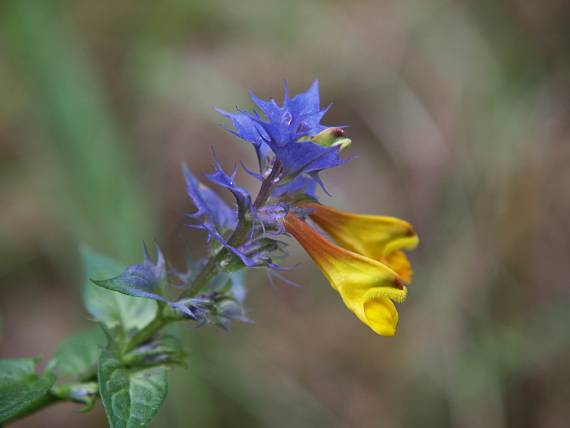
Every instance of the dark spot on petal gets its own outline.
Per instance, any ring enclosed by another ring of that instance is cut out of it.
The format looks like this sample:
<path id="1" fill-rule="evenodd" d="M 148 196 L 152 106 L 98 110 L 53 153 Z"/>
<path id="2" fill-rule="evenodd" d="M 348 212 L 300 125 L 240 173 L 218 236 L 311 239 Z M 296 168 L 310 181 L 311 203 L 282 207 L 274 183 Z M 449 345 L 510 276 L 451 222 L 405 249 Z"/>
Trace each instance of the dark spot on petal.
<path id="1" fill-rule="evenodd" d="M 343 129 L 339 128 L 333 128 L 331 131 L 332 135 L 337 138 L 340 137 L 344 136 L 345 133 Z"/>
<path id="2" fill-rule="evenodd" d="M 403 290 L 406 283 L 404 281 L 397 277 L 394 282 L 396 288 Z"/>

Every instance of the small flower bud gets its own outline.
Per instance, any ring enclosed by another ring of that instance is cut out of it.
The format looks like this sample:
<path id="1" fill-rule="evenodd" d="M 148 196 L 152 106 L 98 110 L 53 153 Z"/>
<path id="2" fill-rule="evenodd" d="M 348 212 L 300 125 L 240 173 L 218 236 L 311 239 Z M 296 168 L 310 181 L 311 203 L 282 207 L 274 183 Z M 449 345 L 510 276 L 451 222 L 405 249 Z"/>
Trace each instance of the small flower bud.
<path id="1" fill-rule="evenodd" d="M 329 147 L 340 146 L 341 150 L 347 147 L 351 144 L 351 139 L 344 137 L 345 133 L 342 129 L 337 127 L 329 128 L 322 131 L 312 138 L 311 141 L 321 146 Z"/>
<path id="2" fill-rule="evenodd" d="M 84 383 L 74 383 L 55 386 L 51 389 L 51 393 L 60 399 L 83 404 L 86 406 L 79 410 L 81 413 L 89 411 L 95 404 L 97 400 L 99 391 L 98 384 L 94 382 L 86 382 Z"/>

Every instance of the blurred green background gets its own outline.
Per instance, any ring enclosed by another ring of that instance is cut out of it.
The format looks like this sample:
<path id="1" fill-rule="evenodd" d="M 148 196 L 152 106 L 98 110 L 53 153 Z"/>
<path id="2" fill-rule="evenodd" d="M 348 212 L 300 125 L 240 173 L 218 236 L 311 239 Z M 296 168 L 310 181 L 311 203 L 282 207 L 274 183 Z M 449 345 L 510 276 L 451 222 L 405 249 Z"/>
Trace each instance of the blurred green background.
<path id="1" fill-rule="evenodd" d="M 100 0 L 96 1 L 2 0 L 0 10 L 0 357 L 49 356 L 62 338 L 90 323 L 80 303 L 81 270 L 77 249 L 81 241 L 128 263 L 140 261 L 142 241 L 157 241 L 172 260 L 182 263 L 186 254 L 200 254 L 205 237 L 186 229 L 183 214 L 190 210 L 179 168 L 184 160 L 198 173 L 209 170 L 211 145 L 228 168 L 241 159 L 253 167 L 253 151 L 220 128 L 223 121 L 212 108 L 250 107 L 248 88 L 263 97 L 280 97 L 283 79 L 297 93 L 319 77 L 323 103 L 335 102 L 326 122 L 348 124 L 353 144 L 347 152 L 358 159 L 325 175 L 334 198 L 323 197 L 323 201 L 340 209 L 400 216 L 414 223 L 423 243 L 411 256 L 416 273 L 407 302 L 399 306 L 400 324 L 396 338 L 376 337 L 347 310 L 319 272 L 293 242 L 294 259 L 303 263 L 288 276 L 305 286 L 299 289 L 280 284 L 272 288 L 262 272 L 249 275 L 251 325 L 236 324 L 231 335 L 212 327 L 180 331 L 190 353 L 189 370 L 174 369 L 166 404 L 152 425 L 158 427 L 565 427 L 570 425 L 570 277 L 570 5 L 565 0 L 456 0 L 268 1 Z M 14 427 L 98 427 L 106 425 L 100 404 L 89 416 L 76 414 L 74 405 L 58 405 L 20 422 Z M 242 173 L 243 182 L 254 191 L 255 183 Z"/>

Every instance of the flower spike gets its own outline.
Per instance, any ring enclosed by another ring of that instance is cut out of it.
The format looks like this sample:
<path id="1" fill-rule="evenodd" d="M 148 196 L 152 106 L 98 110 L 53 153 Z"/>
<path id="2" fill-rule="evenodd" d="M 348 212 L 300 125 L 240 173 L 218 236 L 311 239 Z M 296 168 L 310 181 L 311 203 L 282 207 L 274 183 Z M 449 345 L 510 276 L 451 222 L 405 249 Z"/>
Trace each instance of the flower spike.
<path id="1" fill-rule="evenodd" d="M 186 190 L 195 207 L 194 212 L 186 215 L 192 220 L 188 226 L 207 233 L 208 253 L 183 272 L 172 269 L 158 249 L 155 262 L 146 249 L 143 263 L 129 266 L 118 276 L 93 282 L 104 288 L 139 298 L 153 299 L 161 314 L 169 319 L 192 319 L 198 324 L 214 324 L 228 329 L 230 319 L 247 320 L 242 304 L 245 294 L 243 275 L 247 268 L 263 268 L 270 274 L 288 282 L 277 272 L 291 269 L 284 264 L 286 243 L 279 240 L 282 235 L 291 235 L 300 243 L 317 265 L 350 311 L 378 335 L 394 336 L 398 321 L 398 313 L 394 304 L 404 302 L 412 275 L 411 265 L 404 251 L 414 249 L 420 240 L 409 223 L 393 217 L 355 214 L 334 209 L 320 204 L 317 194 L 319 187 L 330 196 L 319 176 L 320 172 L 343 164 L 349 161 L 340 157 L 340 152 L 351 145 L 343 126 L 326 126 L 321 122 L 331 106 L 321 107 L 319 83 L 316 79 L 305 92 L 290 95 L 286 83 L 282 101 L 260 98 L 250 92 L 250 97 L 257 109 L 249 112 L 238 109 L 234 112 L 217 111 L 231 123 L 230 132 L 253 145 L 259 162 L 258 173 L 241 164 L 245 171 L 259 181 L 259 190 L 255 197 L 245 188 L 236 183 L 237 166 L 231 173 L 224 170 L 214 153 L 213 171 L 204 175 L 208 185 L 196 178 L 187 166 L 183 167 Z M 231 192 L 236 202 L 227 204 L 213 188 L 222 188 Z M 314 229 L 308 222 L 316 224 L 327 236 Z"/>

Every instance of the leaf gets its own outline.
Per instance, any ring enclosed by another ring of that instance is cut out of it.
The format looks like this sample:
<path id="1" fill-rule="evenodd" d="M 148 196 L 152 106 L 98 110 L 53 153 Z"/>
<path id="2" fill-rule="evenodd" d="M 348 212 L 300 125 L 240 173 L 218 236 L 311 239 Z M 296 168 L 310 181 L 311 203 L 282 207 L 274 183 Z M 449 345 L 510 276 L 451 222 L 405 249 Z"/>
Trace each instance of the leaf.
<path id="1" fill-rule="evenodd" d="M 141 329 L 153 320 L 157 311 L 157 303 L 151 300 L 133 297 L 99 287 L 92 283 L 89 279 L 101 280 L 117 276 L 124 270 L 124 266 L 111 259 L 104 256 L 87 247 L 82 247 L 81 252 L 86 277 L 83 287 L 83 298 L 86 309 L 96 320 L 101 322 L 109 328 L 119 326 L 125 333 L 135 329 Z"/>
<path id="2" fill-rule="evenodd" d="M 99 360 L 98 372 L 100 393 L 109 424 L 113 428 L 123 428 L 144 427 L 148 425 L 161 406 L 167 394 L 167 369 L 163 365 L 149 368 L 128 368 L 108 350 L 104 350 Z"/>
<path id="3" fill-rule="evenodd" d="M 80 380 L 95 372 L 97 363 L 101 348 L 105 345 L 106 341 L 103 333 L 99 327 L 87 329 L 68 338 L 59 346 L 52 358 L 47 365 L 47 369 L 55 372 L 60 377 L 69 377 L 75 380 Z"/>
<path id="4" fill-rule="evenodd" d="M 145 247 L 145 258 L 143 264 L 136 264 L 128 266 L 120 275 L 107 279 L 95 279 L 91 278 L 91 281 L 100 287 L 130 296 L 154 299 L 161 301 L 168 301 L 161 295 L 166 275 L 164 257 L 158 248 L 157 251 L 157 260 L 156 264 L 153 263 Z"/>
<path id="5" fill-rule="evenodd" d="M 41 375 L 36 374 L 36 359 L 27 359 L 0 360 L 0 423 L 4 422 L 15 416 L 16 416 L 35 406 L 46 397 L 55 381 L 55 374 L 48 371 Z"/>

